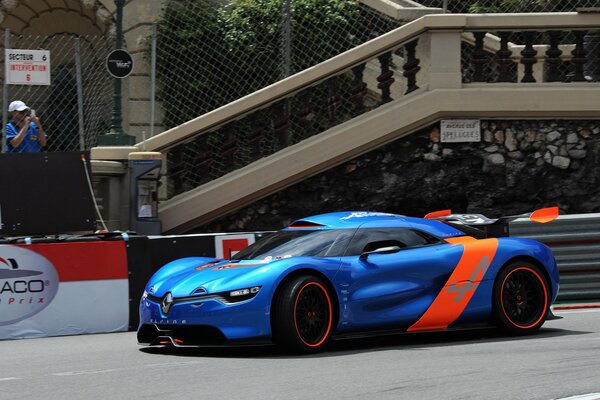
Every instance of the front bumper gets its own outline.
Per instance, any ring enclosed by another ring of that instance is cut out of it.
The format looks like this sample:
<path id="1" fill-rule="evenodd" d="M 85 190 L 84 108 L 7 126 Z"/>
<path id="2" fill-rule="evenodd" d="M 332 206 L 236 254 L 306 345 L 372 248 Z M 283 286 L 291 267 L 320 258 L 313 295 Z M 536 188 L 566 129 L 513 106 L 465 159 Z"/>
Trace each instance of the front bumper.
<path id="1" fill-rule="evenodd" d="M 267 297 L 260 294 L 250 300 L 233 304 L 225 304 L 219 300 L 211 299 L 193 301 L 173 304 L 167 315 L 163 313 L 159 303 L 147 298 L 142 299 L 140 303 L 140 323 L 137 336 L 139 344 L 146 345 L 172 345 L 180 347 L 193 346 L 210 346 L 249 341 L 254 342 L 267 342 L 271 338 L 270 315 L 270 305 L 262 299 Z"/>

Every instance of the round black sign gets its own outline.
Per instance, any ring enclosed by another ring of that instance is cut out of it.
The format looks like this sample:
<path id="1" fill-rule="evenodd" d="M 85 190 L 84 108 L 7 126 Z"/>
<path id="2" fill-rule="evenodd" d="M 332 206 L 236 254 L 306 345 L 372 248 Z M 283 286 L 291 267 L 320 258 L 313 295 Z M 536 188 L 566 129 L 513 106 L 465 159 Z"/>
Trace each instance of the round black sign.
<path id="1" fill-rule="evenodd" d="M 112 51 L 108 56 L 106 60 L 106 65 L 107 69 L 111 76 L 118 78 L 125 78 L 132 72 L 133 68 L 133 60 L 130 54 L 126 51 L 121 49 L 117 49 Z"/>

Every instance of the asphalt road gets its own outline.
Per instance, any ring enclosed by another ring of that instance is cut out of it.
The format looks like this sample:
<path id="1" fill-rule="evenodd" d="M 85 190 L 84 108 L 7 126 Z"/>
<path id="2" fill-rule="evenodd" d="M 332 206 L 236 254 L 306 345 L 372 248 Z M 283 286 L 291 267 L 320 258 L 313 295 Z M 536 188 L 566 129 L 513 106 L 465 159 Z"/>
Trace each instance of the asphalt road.
<path id="1" fill-rule="evenodd" d="M 556 312 L 565 319 L 547 322 L 538 335 L 515 338 L 505 337 L 492 330 L 428 334 L 414 334 L 336 342 L 326 352 L 313 356 L 288 356 L 271 347 L 232 349 L 209 349 L 181 352 L 160 352 L 144 350 L 137 347 L 134 332 L 8 341 L 0 341 L 0 399 L 59 399 L 63 400 L 90 399 L 286 399 L 559 399 L 571 396 L 600 392 L 600 309 Z"/>

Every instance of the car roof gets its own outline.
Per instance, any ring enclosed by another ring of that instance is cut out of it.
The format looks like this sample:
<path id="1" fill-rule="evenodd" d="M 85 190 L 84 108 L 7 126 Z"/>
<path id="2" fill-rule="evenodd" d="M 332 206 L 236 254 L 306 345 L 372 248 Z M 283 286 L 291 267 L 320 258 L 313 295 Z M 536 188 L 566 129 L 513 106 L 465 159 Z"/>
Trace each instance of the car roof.
<path id="1" fill-rule="evenodd" d="M 304 218 L 295 221 L 286 229 L 333 229 L 356 228 L 366 224 L 370 228 L 389 228 L 393 227 L 400 228 L 418 229 L 442 238 L 458 236 L 464 235 L 464 233 L 457 229 L 447 225 L 439 221 L 420 218 L 408 217 L 401 215 L 380 212 L 366 211 L 344 211 L 317 215 Z"/>

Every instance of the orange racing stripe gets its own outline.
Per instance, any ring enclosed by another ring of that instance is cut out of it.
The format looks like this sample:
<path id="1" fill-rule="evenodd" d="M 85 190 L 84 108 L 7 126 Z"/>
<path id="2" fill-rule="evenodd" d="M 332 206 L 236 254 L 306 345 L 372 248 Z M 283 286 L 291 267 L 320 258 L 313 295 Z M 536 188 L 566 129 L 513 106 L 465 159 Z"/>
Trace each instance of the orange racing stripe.
<path id="1" fill-rule="evenodd" d="M 408 331 L 439 330 L 445 329 L 461 315 L 471 299 L 495 255 L 498 245 L 498 240 L 494 238 L 479 240 L 467 236 L 444 239 L 454 245 L 460 245 L 464 247 L 462 256 L 450 277 L 434 301 L 418 321 L 408 328 Z"/>
<path id="2" fill-rule="evenodd" d="M 449 243 L 452 244 L 461 244 L 470 242 L 478 240 L 473 237 L 469 236 L 458 236 L 460 237 L 455 237 L 445 238 L 444 240 Z"/>

